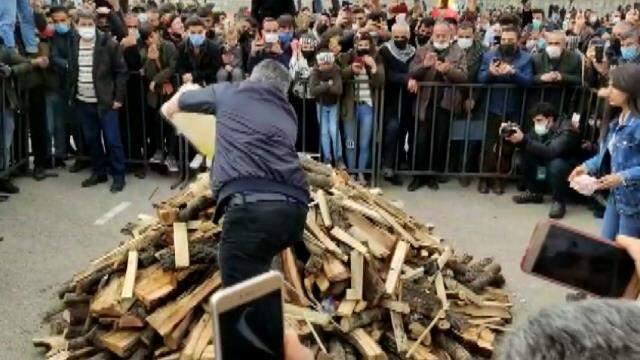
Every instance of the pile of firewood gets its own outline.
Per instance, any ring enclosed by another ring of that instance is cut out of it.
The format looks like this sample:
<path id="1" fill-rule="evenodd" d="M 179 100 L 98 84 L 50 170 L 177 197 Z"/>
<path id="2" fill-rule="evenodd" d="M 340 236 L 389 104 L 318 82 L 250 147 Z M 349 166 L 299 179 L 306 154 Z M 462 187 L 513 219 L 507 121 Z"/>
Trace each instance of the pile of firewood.
<path id="1" fill-rule="evenodd" d="M 303 239 L 309 254 L 294 254 L 292 249 L 285 250 L 273 263 L 274 268 L 281 270 L 285 279 L 285 320 L 315 352 L 318 359 L 458 359 L 490 358 L 498 335 L 511 320 L 509 295 L 499 289 L 504 283 L 500 266 L 489 259 L 474 261 L 470 255 L 457 255 L 433 233 L 433 226 L 421 224 L 384 199 L 374 190 L 360 187 L 345 174 L 306 158 L 301 158 L 312 192 L 312 198 Z M 213 359 L 212 328 L 207 299 L 222 286 L 217 264 L 219 228 L 210 221 L 214 208 L 207 176 L 202 175 L 182 193 L 156 205 L 157 216 L 142 215 L 122 230 L 129 238 L 111 252 L 91 262 L 87 269 L 76 274 L 59 292 L 60 304 L 48 312 L 45 319 L 50 323 L 51 336 L 34 340 L 34 345 L 46 348 L 47 359 Z"/>

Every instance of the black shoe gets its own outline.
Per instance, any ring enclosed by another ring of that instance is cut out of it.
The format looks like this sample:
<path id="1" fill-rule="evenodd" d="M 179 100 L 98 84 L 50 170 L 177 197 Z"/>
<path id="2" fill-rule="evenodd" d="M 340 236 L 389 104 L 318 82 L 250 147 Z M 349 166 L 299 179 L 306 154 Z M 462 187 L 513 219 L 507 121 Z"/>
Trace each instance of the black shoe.
<path id="1" fill-rule="evenodd" d="M 108 179 L 106 175 L 98 175 L 92 174 L 88 179 L 84 180 L 81 184 L 83 188 L 91 187 L 97 185 L 101 183 L 104 183 L 108 181 Z"/>
<path id="2" fill-rule="evenodd" d="M 439 190 L 439 183 L 437 179 L 432 177 L 431 177 L 427 179 L 425 183 L 428 188 L 435 191 Z"/>
<path id="3" fill-rule="evenodd" d="M 120 192 L 124 189 L 125 185 L 125 181 L 124 178 L 114 178 L 113 182 L 110 188 L 111 193 L 115 193 Z"/>
<path id="4" fill-rule="evenodd" d="M 60 158 L 56 158 L 55 161 L 55 167 L 58 168 L 65 168 L 66 166 L 66 164 L 64 160 Z"/>
<path id="5" fill-rule="evenodd" d="M 539 204 L 543 203 L 543 195 L 526 191 L 526 192 L 516 195 L 512 198 L 513 202 L 517 204 Z"/>
<path id="6" fill-rule="evenodd" d="M 145 179 L 146 177 L 146 168 L 143 166 L 142 166 L 137 169 L 135 169 L 133 173 L 136 178 L 141 179 Z"/>
<path id="7" fill-rule="evenodd" d="M 492 191 L 497 195 L 503 195 L 505 191 L 505 185 L 504 180 L 495 180 L 493 185 L 492 187 Z"/>
<path id="8" fill-rule="evenodd" d="M 89 167 L 89 163 L 85 161 L 81 160 L 76 160 L 73 165 L 69 168 L 69 172 L 72 173 L 76 173 L 81 171 Z"/>
<path id="9" fill-rule="evenodd" d="M 0 179 L 0 192 L 5 193 L 12 194 L 16 194 L 20 192 L 20 188 L 15 185 L 8 179 Z"/>
<path id="10" fill-rule="evenodd" d="M 415 176 L 410 183 L 407 188 L 407 191 L 412 192 L 413 192 L 419 189 L 424 185 L 425 185 L 425 181 L 423 178 L 416 176 Z"/>
<path id="11" fill-rule="evenodd" d="M 47 176 L 47 175 L 44 168 L 37 166 L 39 167 L 34 167 L 32 176 L 34 180 L 39 181 L 40 181 L 44 180 Z"/>
<path id="12" fill-rule="evenodd" d="M 472 181 L 472 178 L 470 177 L 460 177 L 458 180 L 460 185 L 464 188 L 466 188 L 470 186 Z"/>
<path id="13" fill-rule="evenodd" d="M 564 203 L 558 201 L 554 201 L 551 207 L 549 214 L 549 218 L 554 219 L 561 219 L 565 216 L 566 212 L 566 207 Z"/>
<path id="14" fill-rule="evenodd" d="M 592 211 L 594 218 L 601 219 L 604 217 L 605 208 L 596 208 L 598 209 L 593 209 Z"/>
<path id="15" fill-rule="evenodd" d="M 439 176 L 436 178 L 438 183 L 443 184 L 448 183 L 450 180 L 450 178 L 446 176 Z"/>
<path id="16" fill-rule="evenodd" d="M 488 184 L 486 179 L 479 179 L 478 186 L 478 192 L 482 194 L 487 194 L 489 193 L 489 189 Z"/>

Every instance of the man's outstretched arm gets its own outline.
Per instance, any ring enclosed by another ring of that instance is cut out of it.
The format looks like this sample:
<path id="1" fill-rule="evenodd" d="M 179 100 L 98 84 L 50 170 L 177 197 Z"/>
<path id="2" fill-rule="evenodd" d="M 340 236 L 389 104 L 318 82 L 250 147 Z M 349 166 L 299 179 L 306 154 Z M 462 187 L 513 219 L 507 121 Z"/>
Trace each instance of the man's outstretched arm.
<path id="1" fill-rule="evenodd" d="M 214 85 L 212 85 L 202 88 L 194 84 L 185 84 L 161 107 L 161 112 L 165 117 L 170 119 L 176 112 L 197 112 L 202 113 L 215 114 L 216 108 L 215 104 L 216 98 L 215 96 Z"/>

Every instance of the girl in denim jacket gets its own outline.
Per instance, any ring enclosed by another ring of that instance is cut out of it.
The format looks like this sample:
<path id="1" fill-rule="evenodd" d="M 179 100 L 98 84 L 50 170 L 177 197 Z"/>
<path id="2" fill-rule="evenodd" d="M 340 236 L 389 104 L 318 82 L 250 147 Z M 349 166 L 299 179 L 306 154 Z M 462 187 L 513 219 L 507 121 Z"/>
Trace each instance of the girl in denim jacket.
<path id="1" fill-rule="evenodd" d="M 598 183 L 598 190 L 611 190 L 604 216 L 602 231 L 602 236 L 613 241 L 617 235 L 625 235 L 635 237 L 640 237 L 640 64 L 628 64 L 619 67 L 612 71 L 610 78 L 610 85 L 606 92 L 610 105 L 621 109 L 621 115 L 610 124 L 608 134 L 600 145 L 600 152 L 594 157 L 575 169 L 570 176 L 570 180 L 577 176 L 584 174 L 599 176 Z"/>

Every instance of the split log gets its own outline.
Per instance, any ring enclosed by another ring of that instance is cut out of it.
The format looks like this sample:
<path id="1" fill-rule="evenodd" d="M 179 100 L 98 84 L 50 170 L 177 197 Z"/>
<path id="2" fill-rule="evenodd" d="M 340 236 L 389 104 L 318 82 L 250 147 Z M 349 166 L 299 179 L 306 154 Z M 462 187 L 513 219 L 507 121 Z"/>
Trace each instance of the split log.
<path id="1" fill-rule="evenodd" d="M 286 290 L 290 297 L 296 305 L 303 306 L 310 306 L 309 300 L 305 297 L 301 279 L 295 261 L 295 257 L 291 248 L 287 248 L 281 252 L 280 256 L 285 280 L 295 288 L 295 292 L 287 287 Z"/>
<path id="2" fill-rule="evenodd" d="M 140 337 L 141 333 L 140 331 L 124 330 L 115 330 L 98 337 L 99 343 L 110 351 L 122 358 L 128 357 L 133 352 L 134 348 Z"/>
<path id="3" fill-rule="evenodd" d="M 354 314 L 350 317 L 346 318 L 342 318 L 340 322 L 340 326 L 343 332 L 347 333 L 355 329 L 363 327 L 368 325 L 376 321 L 381 321 L 384 317 L 384 313 L 383 309 L 377 308 L 373 308 Z"/>
<path id="4" fill-rule="evenodd" d="M 363 330 L 363 329 L 359 328 L 354 330 L 347 335 L 347 339 L 356 347 L 362 356 L 366 360 L 386 360 L 387 356 L 377 343 Z"/>
<path id="5" fill-rule="evenodd" d="M 473 358 L 469 352 L 460 344 L 458 342 L 442 333 L 437 333 L 434 338 L 434 342 L 441 348 L 449 354 L 453 360 L 472 360 Z"/>

